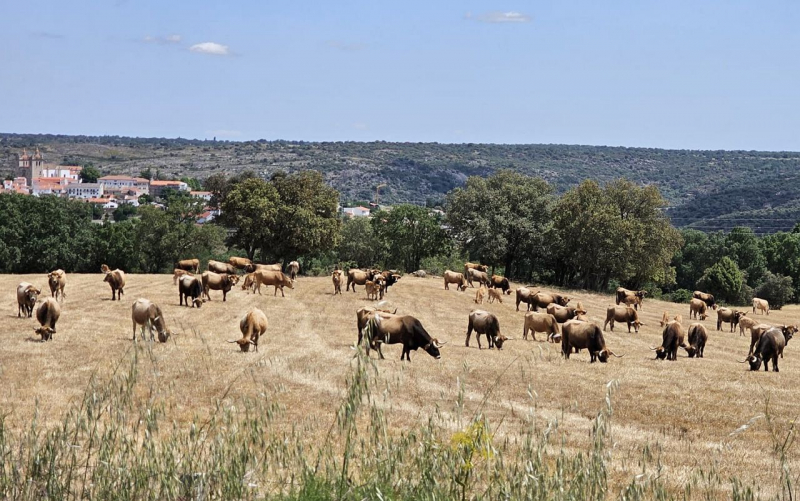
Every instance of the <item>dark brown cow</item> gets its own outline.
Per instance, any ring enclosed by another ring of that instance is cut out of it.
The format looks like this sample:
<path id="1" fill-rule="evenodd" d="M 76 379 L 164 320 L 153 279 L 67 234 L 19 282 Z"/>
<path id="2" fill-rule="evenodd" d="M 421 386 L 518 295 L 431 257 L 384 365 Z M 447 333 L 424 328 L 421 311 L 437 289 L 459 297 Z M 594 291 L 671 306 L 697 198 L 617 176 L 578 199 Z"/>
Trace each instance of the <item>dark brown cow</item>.
<path id="1" fill-rule="evenodd" d="M 104 282 L 109 283 L 112 291 L 112 300 L 120 300 L 124 292 L 125 280 L 125 272 L 118 269 L 111 271 L 106 265 L 102 265 L 101 270 L 105 272 Z"/>
<path id="2" fill-rule="evenodd" d="M 490 349 L 496 346 L 498 350 L 502 349 L 503 343 L 509 339 L 500 333 L 500 328 L 499 321 L 494 314 L 481 310 L 474 310 L 469 314 L 468 321 L 468 327 L 466 337 L 465 346 L 468 347 L 473 329 L 476 333 L 476 338 L 479 349 L 481 349 L 480 336 L 485 335 Z"/>
<path id="3" fill-rule="evenodd" d="M 759 370 L 763 361 L 765 371 L 768 371 L 769 360 L 772 361 L 774 372 L 779 372 L 778 363 L 778 358 L 782 355 L 786 345 L 793 335 L 793 331 L 787 331 L 785 327 L 773 327 L 762 334 L 759 339 L 755 351 L 746 359 L 741 363 L 749 362 L 751 371 L 755 371 Z"/>
<path id="4" fill-rule="evenodd" d="M 367 356 L 371 346 L 375 346 L 381 359 L 384 358 L 381 348 L 382 344 L 403 344 L 403 350 L 401 354 L 401 360 L 406 360 L 410 362 L 410 352 L 421 348 L 437 360 L 441 358 L 439 348 L 445 344 L 430 336 L 418 319 L 407 315 L 399 315 L 377 311 L 373 311 L 366 314 L 367 323 L 366 328 L 370 335 L 366 344 Z"/>
<path id="5" fill-rule="evenodd" d="M 637 309 L 642 303 L 647 293 L 645 290 L 630 290 L 620 287 L 616 291 L 616 305 L 625 304 L 633 306 Z"/>
<path id="6" fill-rule="evenodd" d="M 579 301 L 576 307 L 566 307 L 553 303 L 548 305 L 546 309 L 547 313 L 553 315 L 559 323 L 563 323 L 569 320 L 580 317 L 581 315 L 585 315 L 587 312 L 583 309 L 582 305 Z"/>
<path id="7" fill-rule="evenodd" d="M 656 348 L 651 346 L 651 350 L 656 351 L 656 355 L 657 359 L 664 359 L 673 361 L 677 360 L 677 353 L 678 347 L 686 347 L 684 340 L 684 336 L 681 323 L 680 316 L 677 316 L 675 321 L 668 322 L 662 332 L 662 345 Z"/>
<path id="8" fill-rule="evenodd" d="M 711 294 L 705 293 L 701 291 L 693 291 L 693 298 L 701 300 L 706 303 L 707 307 L 711 308 L 715 310 L 717 309 L 717 304 L 716 306 L 715 297 Z"/>
<path id="9" fill-rule="evenodd" d="M 194 276 L 186 275 L 179 280 L 179 303 L 182 307 L 185 301 L 185 306 L 190 306 L 189 298 L 191 298 L 191 306 L 194 307 L 200 308 L 204 302 L 203 295 L 203 286 L 201 280 Z"/>
<path id="10" fill-rule="evenodd" d="M 466 275 L 467 281 L 471 287 L 475 287 L 474 286 L 473 282 L 477 282 L 479 286 L 490 286 L 491 282 L 488 273 L 481 271 L 477 269 L 469 269 Z"/>
<path id="11" fill-rule="evenodd" d="M 620 359 L 625 355 L 616 355 L 614 352 L 607 348 L 602 330 L 594 323 L 571 320 L 565 323 L 562 328 L 562 355 L 568 360 L 573 349 L 579 351 L 586 348 L 590 354 L 590 362 L 593 363 L 598 360 L 602 363 L 607 363 L 610 354 Z"/>
<path id="12" fill-rule="evenodd" d="M 46 298 L 36 311 L 36 317 L 41 326 L 40 328 L 34 328 L 36 334 L 40 335 L 42 341 L 48 341 L 52 339 L 52 335 L 56 333 L 56 323 L 60 316 L 61 310 L 60 306 L 56 300 L 52 298 Z"/>
<path id="13" fill-rule="evenodd" d="M 502 289 L 504 294 L 511 294 L 510 282 L 507 278 L 502 276 L 496 275 L 492 275 L 490 278 L 490 283 L 489 288 L 495 288 Z"/>
<path id="14" fill-rule="evenodd" d="M 698 358 L 703 358 L 704 350 L 708 337 L 707 331 L 704 325 L 700 323 L 694 323 L 689 326 L 687 337 L 689 346 L 684 348 L 687 352 L 689 358 L 694 358 L 696 354 Z"/>

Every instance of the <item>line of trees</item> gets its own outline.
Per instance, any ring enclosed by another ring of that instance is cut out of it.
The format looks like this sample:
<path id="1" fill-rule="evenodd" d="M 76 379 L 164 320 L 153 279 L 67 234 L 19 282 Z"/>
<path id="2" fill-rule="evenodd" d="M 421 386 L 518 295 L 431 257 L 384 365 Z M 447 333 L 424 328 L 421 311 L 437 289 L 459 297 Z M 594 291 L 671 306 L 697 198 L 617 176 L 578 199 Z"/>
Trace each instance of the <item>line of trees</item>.
<path id="1" fill-rule="evenodd" d="M 746 303 L 755 295 L 766 298 L 777 307 L 800 296 L 800 228 L 759 238 L 747 228 L 709 234 L 694 230 L 676 230 L 661 210 L 666 204 L 657 188 L 619 180 L 604 185 L 588 180 L 558 197 L 547 181 L 502 169 L 488 178 L 474 176 L 447 194 L 442 212 L 407 204 L 373 212 L 373 218 L 343 218 L 336 212 L 340 194 L 325 183 L 320 172 L 277 173 L 268 181 L 248 172 L 230 178 L 218 174 L 207 179 L 203 186 L 214 194 L 211 204 L 223 211 L 215 224 L 195 225 L 204 203 L 179 193 L 168 198 L 165 209 L 142 206 L 133 217 L 106 224 L 92 223 L 89 205 L 52 197 L 0 196 L 0 273 L 44 272 L 57 267 L 76 272 L 95 272 L 101 263 L 135 272 L 168 272 L 179 258 L 224 259 L 236 253 L 264 263 L 300 260 L 307 273 L 325 274 L 334 266 L 375 266 L 412 271 L 423 267 L 433 272 L 461 268 L 466 259 L 491 265 L 492 271 L 522 281 L 604 291 L 620 286 L 649 289 L 654 295 L 669 294 L 672 300 L 685 301 L 697 287 L 716 294 L 724 303 Z"/>

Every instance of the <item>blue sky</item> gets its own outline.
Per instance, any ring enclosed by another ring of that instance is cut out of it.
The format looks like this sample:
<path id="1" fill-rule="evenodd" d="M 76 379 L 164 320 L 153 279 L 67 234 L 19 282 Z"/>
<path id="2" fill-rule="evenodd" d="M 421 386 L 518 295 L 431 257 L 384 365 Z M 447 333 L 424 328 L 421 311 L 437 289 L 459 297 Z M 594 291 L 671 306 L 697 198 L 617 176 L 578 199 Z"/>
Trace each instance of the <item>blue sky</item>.
<path id="1" fill-rule="evenodd" d="M 4 25 L 0 33 L 0 131 L 233 139 L 358 140 L 583 144 L 712 149 L 800 150 L 800 1 L 620 1 L 610 0 L 533 2 L 503 1 L 312 2 L 143 0 L 71 1 L 2 1 Z"/>

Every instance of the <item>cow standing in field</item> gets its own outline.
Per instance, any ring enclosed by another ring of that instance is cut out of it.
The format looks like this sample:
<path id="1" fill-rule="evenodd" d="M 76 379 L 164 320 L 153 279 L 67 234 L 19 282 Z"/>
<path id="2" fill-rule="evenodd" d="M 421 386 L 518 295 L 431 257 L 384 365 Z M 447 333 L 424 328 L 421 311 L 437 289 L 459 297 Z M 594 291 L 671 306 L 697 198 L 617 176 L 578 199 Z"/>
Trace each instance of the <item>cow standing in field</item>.
<path id="1" fill-rule="evenodd" d="M 578 352 L 582 349 L 587 349 L 590 354 L 590 362 L 600 361 L 602 363 L 606 363 L 610 355 L 621 359 L 625 355 L 616 355 L 614 352 L 607 348 L 602 330 L 597 325 L 593 323 L 574 320 L 570 320 L 563 325 L 561 341 L 562 345 L 562 355 L 568 360 L 573 349 Z"/>
<path id="2" fill-rule="evenodd" d="M 559 334 L 560 336 L 559 325 L 554 316 L 546 313 L 536 312 L 527 312 L 524 318 L 523 333 L 523 339 L 527 340 L 528 331 L 531 331 L 533 340 L 536 341 L 535 332 L 542 332 L 547 334 L 547 340 L 554 343 Z"/>
<path id="3" fill-rule="evenodd" d="M 203 293 L 208 300 L 211 300 L 209 293 L 209 290 L 221 290 L 223 293 L 223 302 L 227 301 L 226 300 L 227 293 L 238 283 L 239 277 L 238 275 L 220 274 L 206 271 L 201 276 L 203 288 Z"/>
<path id="4" fill-rule="evenodd" d="M 526 302 L 529 310 L 538 311 L 539 308 L 546 308 L 551 304 L 556 304 L 562 306 L 567 306 L 571 298 L 562 295 L 558 293 L 552 293 L 540 291 L 531 294 L 527 288 L 517 289 L 517 312 L 519 307 L 519 302 Z"/>
<path id="5" fill-rule="evenodd" d="M 707 307 L 711 308 L 715 310 L 717 309 L 717 305 L 715 301 L 715 297 L 711 294 L 700 291 L 693 291 L 693 298 L 701 300 L 706 303 Z"/>
<path id="6" fill-rule="evenodd" d="M 18 317 L 21 317 L 24 313 L 28 318 L 32 317 L 34 307 L 38 299 L 38 297 L 41 293 L 41 290 L 36 288 L 31 284 L 26 282 L 21 282 L 17 288 L 18 312 Z"/>
<path id="7" fill-rule="evenodd" d="M 787 342 L 791 339 L 793 332 L 788 330 L 784 327 L 774 327 L 761 334 L 755 349 L 742 363 L 749 362 L 751 371 L 755 371 L 759 370 L 763 361 L 765 371 L 769 371 L 768 366 L 771 359 L 774 372 L 779 372 L 778 363 L 778 358 L 782 356 Z"/>
<path id="8" fill-rule="evenodd" d="M 475 287 L 470 280 L 470 274 L 471 270 L 476 270 L 484 273 L 488 273 L 488 266 L 486 265 L 478 264 L 467 262 L 464 267 L 464 271 L 463 274 L 466 280 L 468 281 L 470 286 Z"/>
<path id="9" fill-rule="evenodd" d="M 479 349 L 482 349 L 480 341 L 480 335 L 485 335 L 490 349 L 496 346 L 498 350 L 502 349 L 503 343 L 508 339 L 500 333 L 500 328 L 499 321 L 494 314 L 481 310 L 474 310 L 469 314 L 468 321 L 468 327 L 466 337 L 465 346 L 468 347 L 473 329 L 476 333 L 476 338 Z"/>
<path id="10" fill-rule="evenodd" d="M 291 261 L 288 265 L 287 270 L 292 281 L 295 281 L 300 269 L 300 265 L 299 262 L 295 261 Z"/>
<path id="11" fill-rule="evenodd" d="M 208 271 L 220 274 L 226 274 L 233 275 L 237 273 L 237 268 L 231 264 L 213 260 L 209 260 L 207 265 Z"/>
<path id="12" fill-rule="evenodd" d="M 203 286 L 201 280 L 194 276 L 186 275 L 179 280 L 179 304 L 183 307 L 185 299 L 185 306 L 188 306 L 200 308 L 205 301 L 203 297 Z M 191 297 L 191 306 L 189 300 Z"/>
<path id="13" fill-rule="evenodd" d="M 722 330 L 722 324 L 726 322 L 730 324 L 730 332 L 733 332 L 735 327 L 739 324 L 741 318 L 745 317 L 745 313 L 737 310 L 732 310 L 728 308 L 724 307 L 717 308 L 717 330 L 720 331 Z"/>
<path id="14" fill-rule="evenodd" d="M 502 296 L 501 292 L 498 291 L 498 289 L 492 288 L 488 290 L 488 303 L 491 304 L 496 300 L 500 302 L 501 303 L 503 303 Z"/>
<path id="15" fill-rule="evenodd" d="M 694 323 L 689 326 L 687 337 L 689 345 L 688 347 L 683 347 L 687 352 L 689 358 L 693 358 L 697 355 L 697 358 L 703 358 L 704 354 L 704 349 L 708 338 L 708 334 L 705 326 L 699 323 Z"/>
<path id="16" fill-rule="evenodd" d="M 347 273 L 348 277 L 347 279 L 346 290 L 349 291 L 351 287 L 353 292 L 355 293 L 355 285 L 365 285 L 367 281 L 369 281 L 374 274 L 363 270 L 351 268 Z"/>
<path id="17" fill-rule="evenodd" d="M 553 303 L 547 306 L 546 309 L 547 313 L 553 315 L 559 323 L 564 323 L 573 319 L 581 319 L 587 312 L 583 308 L 581 302 L 578 302 L 576 307 L 566 307 Z"/>
<path id="18" fill-rule="evenodd" d="M 48 284 L 51 291 L 51 296 L 63 302 L 65 298 L 64 290 L 66 283 L 66 274 L 63 270 L 59 269 L 54 271 L 53 271 L 47 275 L 48 279 Z"/>
<path id="19" fill-rule="evenodd" d="M 490 288 L 494 288 L 501 289 L 504 294 L 511 294 L 510 283 L 508 279 L 502 276 L 496 275 L 492 275 L 490 278 Z"/>
<path id="20" fill-rule="evenodd" d="M 679 314 L 674 321 L 667 322 L 662 333 L 662 345 L 656 348 L 651 346 L 651 350 L 656 351 L 656 359 L 664 359 L 673 361 L 677 361 L 677 353 L 678 347 L 686 347 L 684 340 L 684 334 L 682 328 L 682 319 Z"/>
<path id="21" fill-rule="evenodd" d="M 479 286 L 490 286 L 491 282 L 489 276 L 486 272 L 475 269 L 469 269 L 466 275 L 466 279 L 471 287 L 474 287 L 474 282 L 477 282 Z"/>
<path id="22" fill-rule="evenodd" d="M 753 298 L 752 306 L 754 315 L 758 310 L 763 314 L 769 315 L 770 307 L 768 301 L 764 299 L 757 298 Z"/>
<path id="23" fill-rule="evenodd" d="M 481 286 L 476 292 L 476 296 L 474 302 L 477 304 L 482 304 L 487 293 L 487 288 L 483 286 Z"/>
<path id="24" fill-rule="evenodd" d="M 285 298 L 284 287 L 288 287 L 290 290 L 294 288 L 293 283 L 290 278 L 280 271 L 272 271 L 258 270 L 254 272 L 255 280 L 255 287 L 257 292 L 261 295 L 261 286 L 275 286 L 274 295 L 275 297 L 279 288 L 283 296 Z"/>
<path id="25" fill-rule="evenodd" d="M 200 265 L 200 260 L 195 258 L 193 259 L 187 259 L 178 261 L 177 265 L 175 268 L 190 272 L 196 275 L 199 271 Z"/>
<path id="26" fill-rule="evenodd" d="M 240 269 L 248 271 L 247 268 L 252 265 L 252 261 L 248 258 L 245 258 L 233 256 L 229 258 L 228 263 L 229 264 L 237 269 Z M 210 271 L 216 271 L 215 269 Z"/>
<path id="27" fill-rule="evenodd" d="M 690 302 L 690 312 L 689 319 L 698 319 L 702 321 L 706 319 L 707 304 L 702 300 L 696 298 L 692 298 Z"/>
<path id="28" fill-rule="evenodd" d="M 103 264 L 101 267 L 101 271 L 105 274 L 104 281 L 105 282 L 109 283 L 112 291 L 112 301 L 117 300 L 121 301 L 121 297 L 123 294 L 126 280 L 125 276 L 125 272 L 119 269 L 111 270 L 107 265 Z"/>
<path id="29" fill-rule="evenodd" d="M 616 305 L 625 304 L 623 305 L 631 306 L 638 310 L 640 308 L 647 293 L 645 290 L 630 290 L 620 287 L 616 291 Z"/>
<path id="30" fill-rule="evenodd" d="M 243 317 L 240 322 L 240 329 L 243 336 L 240 340 L 227 341 L 231 343 L 237 342 L 242 352 L 248 352 L 251 344 L 255 347 L 255 351 L 258 352 L 258 342 L 260 338 L 266 331 L 268 325 L 267 318 L 263 311 L 255 307 Z"/>
<path id="31" fill-rule="evenodd" d="M 58 302 L 52 298 L 46 298 L 38 308 L 36 312 L 36 317 L 41 326 L 40 328 L 34 328 L 36 334 L 40 335 L 42 342 L 52 340 L 52 335 L 56 333 L 56 323 L 60 316 L 61 308 Z"/>
<path id="32" fill-rule="evenodd" d="M 133 341 L 137 340 L 136 333 L 137 327 L 142 325 L 142 336 L 144 340 L 144 328 L 149 329 L 150 341 L 154 341 L 154 330 L 156 331 L 159 342 L 166 343 L 172 333 L 166 327 L 165 320 L 161 308 L 147 299 L 139 298 L 133 303 L 132 307 Z"/>
<path id="33" fill-rule="evenodd" d="M 464 274 L 455 272 L 450 270 L 446 270 L 443 275 L 444 281 L 444 289 L 449 291 L 449 284 L 456 284 L 459 291 L 465 291 L 468 285 Z"/>
<path id="34" fill-rule="evenodd" d="M 609 324 L 612 332 L 613 332 L 615 322 L 626 323 L 628 328 L 628 333 L 633 325 L 635 333 L 638 333 L 640 326 L 645 325 L 639 319 L 637 310 L 629 306 L 619 306 L 609 306 L 607 310 L 607 316 L 603 328 L 604 331 Z"/>
<path id="35" fill-rule="evenodd" d="M 174 268 L 173 273 L 173 285 L 177 285 L 179 279 L 184 276 L 187 275 L 191 275 L 193 274 L 185 270 L 177 268 Z"/>
<path id="36" fill-rule="evenodd" d="M 344 282 L 343 271 L 338 269 L 333 271 L 332 276 L 332 282 L 334 286 L 334 295 L 342 294 L 341 287 L 342 283 Z"/>
<path id="37" fill-rule="evenodd" d="M 359 332 L 363 331 L 361 324 L 362 317 L 370 334 L 366 347 L 367 356 L 371 347 L 375 346 L 381 359 L 384 359 L 381 348 L 382 344 L 403 344 L 403 349 L 400 360 L 406 360 L 410 362 L 410 352 L 421 348 L 431 356 L 437 359 L 442 358 L 439 350 L 445 343 L 431 337 L 418 319 L 408 315 L 400 315 L 374 310 L 370 311 L 362 309 L 358 312 Z"/>

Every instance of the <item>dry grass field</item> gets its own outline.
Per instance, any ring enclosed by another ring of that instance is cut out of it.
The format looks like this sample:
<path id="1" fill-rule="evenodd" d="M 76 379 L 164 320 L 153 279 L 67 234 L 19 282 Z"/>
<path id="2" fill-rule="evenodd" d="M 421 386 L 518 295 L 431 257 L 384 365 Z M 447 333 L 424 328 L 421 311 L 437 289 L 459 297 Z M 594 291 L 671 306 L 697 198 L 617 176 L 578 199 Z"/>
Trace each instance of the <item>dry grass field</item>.
<path id="1" fill-rule="evenodd" d="M 393 427 L 404 430 L 420 425 L 432 414 L 453 415 L 450 433 L 457 430 L 456 406 L 462 384 L 465 413 L 483 412 L 494 427 L 495 439 L 512 438 L 531 420 L 556 421 L 566 448 L 587 449 L 593 421 L 605 403 L 609 381 L 619 382 L 612 396 L 611 443 L 607 463 L 613 493 L 643 470 L 639 463 L 645 449 L 660 458 L 662 481 L 680 491 L 696 468 L 713 469 L 721 479 L 735 477 L 760 486 L 762 495 L 774 493 L 780 478 L 780 462 L 774 445 L 784 443 L 800 410 L 796 396 L 800 380 L 800 357 L 790 342 L 779 372 L 749 372 L 746 364 L 735 363 L 746 357 L 750 337 L 715 329 L 715 312 L 704 323 L 711 334 L 703 359 L 689 359 L 682 349 L 676 362 L 658 361 L 647 347 L 660 345 L 659 320 L 663 311 L 682 314 L 688 326 L 688 306 L 646 299 L 642 313 L 645 325 L 638 335 L 619 325 L 605 336 L 609 347 L 625 357 L 591 365 L 586 351 L 566 361 L 560 356 L 560 345 L 522 339 L 523 311 L 516 312 L 512 295 L 502 303 L 474 305 L 474 289 L 444 291 L 441 279 L 404 276 L 386 296 L 399 313 L 416 315 L 432 336 L 447 342 L 438 361 L 421 351 L 411 353 L 412 362 L 401 362 L 399 345 L 383 347 L 386 360 L 376 362 L 380 379 L 392 395 L 380 401 Z M 102 275 L 68 275 L 62 315 L 54 341 L 42 344 L 34 336 L 35 319 L 17 318 L 15 286 L 24 280 L 46 289 L 44 275 L 0 276 L 0 304 L 4 313 L 0 328 L 0 409 L 10 430 L 27 428 L 37 407 L 41 424 L 55 427 L 70 406 L 79 403 L 92 376 L 108 379 L 132 349 L 131 303 L 142 296 L 162 305 L 168 326 L 177 334 L 167 344 L 154 344 L 151 357 L 141 360 L 139 390 L 170 401 L 166 415 L 180 426 L 214 411 L 217 401 L 228 407 L 248 396 L 266 395 L 284 408 L 286 422 L 317 432 L 307 437 L 311 441 L 324 438 L 347 391 L 347 380 L 353 363 L 357 308 L 368 303 L 363 288 L 334 297 L 330 278 L 301 277 L 283 299 L 269 288 L 261 296 L 234 289 L 223 304 L 221 293 L 212 291 L 213 300 L 199 309 L 179 307 L 177 288 L 168 275 L 128 275 L 124 299 L 114 303 Z M 514 337 L 499 351 L 464 346 L 468 312 L 477 307 L 498 314 L 503 333 Z M 239 338 L 238 320 L 254 305 L 265 311 L 270 323 L 259 352 L 240 353 L 237 345 L 225 341 Z M 612 296 L 572 292 L 601 326 Z M 791 305 L 764 318 L 769 324 L 799 323 L 800 309 Z M 797 468 L 790 439 L 788 446 L 789 467 Z"/>

